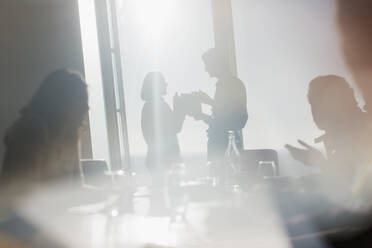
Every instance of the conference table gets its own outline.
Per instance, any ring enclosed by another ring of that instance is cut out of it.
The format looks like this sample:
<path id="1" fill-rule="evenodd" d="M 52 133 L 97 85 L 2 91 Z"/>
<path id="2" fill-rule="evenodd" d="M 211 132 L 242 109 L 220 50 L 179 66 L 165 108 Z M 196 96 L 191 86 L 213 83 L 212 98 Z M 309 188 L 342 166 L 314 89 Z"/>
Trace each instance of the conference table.
<path id="1" fill-rule="evenodd" d="M 192 179 L 176 185 L 136 185 L 107 189 L 101 189 L 85 187 L 69 187 L 60 183 L 44 187 L 27 195 L 19 201 L 17 213 L 38 228 L 40 235 L 49 239 L 63 247 L 169 247 L 292 247 L 295 239 L 302 239 L 301 235 L 295 236 L 288 234 L 288 219 L 283 218 L 283 207 L 278 202 L 276 191 L 278 184 L 272 184 L 271 180 L 259 180 L 248 185 L 216 185 L 207 178 Z M 328 247 L 322 238 L 314 236 L 306 241 L 313 247 Z M 315 226 L 305 224 L 307 234 L 318 232 Z M 301 222 L 302 215 L 296 215 L 290 221 L 295 222 Z"/>

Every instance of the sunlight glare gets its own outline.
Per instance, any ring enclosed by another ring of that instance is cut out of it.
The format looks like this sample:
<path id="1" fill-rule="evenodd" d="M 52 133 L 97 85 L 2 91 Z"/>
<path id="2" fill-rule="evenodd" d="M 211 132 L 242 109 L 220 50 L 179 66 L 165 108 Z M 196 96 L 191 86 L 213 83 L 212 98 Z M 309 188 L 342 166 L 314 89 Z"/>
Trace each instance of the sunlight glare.
<path id="1" fill-rule="evenodd" d="M 134 13 L 138 16 L 140 22 L 141 28 L 143 32 L 146 37 L 154 42 L 160 42 L 162 38 L 166 35 L 166 31 L 170 28 L 171 24 L 174 20 L 174 8 L 177 1 L 173 0 L 160 0 L 156 1 L 152 0 L 133 0 Z"/>

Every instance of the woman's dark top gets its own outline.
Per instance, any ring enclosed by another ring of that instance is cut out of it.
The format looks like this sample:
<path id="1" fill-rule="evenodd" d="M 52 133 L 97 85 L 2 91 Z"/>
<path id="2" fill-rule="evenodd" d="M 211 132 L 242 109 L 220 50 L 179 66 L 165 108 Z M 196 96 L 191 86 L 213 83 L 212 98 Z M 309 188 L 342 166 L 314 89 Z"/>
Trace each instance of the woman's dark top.
<path id="1" fill-rule="evenodd" d="M 177 133 L 181 131 L 184 118 L 184 116 L 173 111 L 165 101 L 161 98 L 156 100 L 148 101 L 144 104 L 142 111 L 142 117 L 141 124 L 143 136 L 148 147 L 146 162 L 147 167 L 151 169 L 155 169 L 168 168 L 172 162 L 181 162 L 180 150 L 177 135 Z"/>

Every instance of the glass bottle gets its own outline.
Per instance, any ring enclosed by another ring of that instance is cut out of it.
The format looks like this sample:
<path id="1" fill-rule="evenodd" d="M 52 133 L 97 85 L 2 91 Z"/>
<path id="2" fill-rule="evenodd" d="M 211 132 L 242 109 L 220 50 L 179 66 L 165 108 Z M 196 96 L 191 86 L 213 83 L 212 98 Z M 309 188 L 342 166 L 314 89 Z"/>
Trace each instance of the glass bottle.
<path id="1" fill-rule="evenodd" d="M 241 171 L 241 157 L 240 150 L 238 149 L 236 136 L 234 131 L 228 131 L 228 145 L 225 153 L 224 160 L 225 161 L 224 166 L 224 180 L 225 184 L 230 184 L 234 183 L 234 179 L 236 179 L 236 177 Z"/>

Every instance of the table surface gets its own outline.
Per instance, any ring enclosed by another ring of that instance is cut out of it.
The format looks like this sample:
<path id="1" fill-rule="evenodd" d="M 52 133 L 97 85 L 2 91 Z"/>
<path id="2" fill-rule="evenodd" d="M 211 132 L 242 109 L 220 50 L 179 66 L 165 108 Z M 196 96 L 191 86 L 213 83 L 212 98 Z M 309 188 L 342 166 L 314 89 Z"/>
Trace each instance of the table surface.
<path id="1" fill-rule="evenodd" d="M 196 180 L 185 183 L 178 187 L 162 186 L 141 186 L 129 188 L 125 190 L 103 190 L 66 187 L 63 183 L 48 186 L 33 192 L 22 198 L 17 204 L 18 213 L 37 227 L 41 233 L 65 247 L 200 247 L 292 247 L 293 237 L 289 238 L 287 226 L 283 222 L 282 210 L 278 206 L 278 202 L 270 187 L 265 183 L 254 184 L 244 188 L 237 186 L 215 186 L 204 180 Z M 327 247 L 322 240 L 314 237 L 312 247 Z M 306 227 L 310 234 L 318 231 L 312 225 Z"/>

